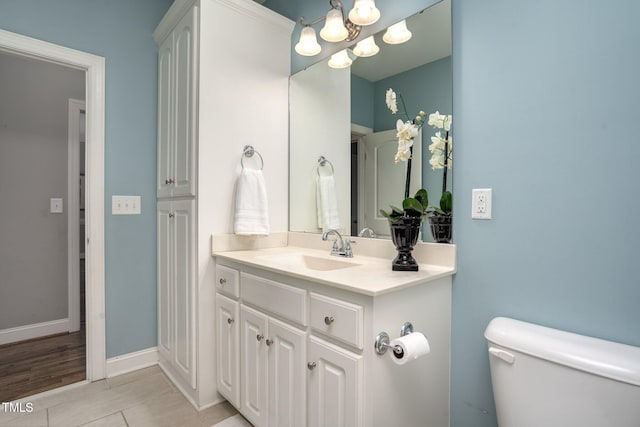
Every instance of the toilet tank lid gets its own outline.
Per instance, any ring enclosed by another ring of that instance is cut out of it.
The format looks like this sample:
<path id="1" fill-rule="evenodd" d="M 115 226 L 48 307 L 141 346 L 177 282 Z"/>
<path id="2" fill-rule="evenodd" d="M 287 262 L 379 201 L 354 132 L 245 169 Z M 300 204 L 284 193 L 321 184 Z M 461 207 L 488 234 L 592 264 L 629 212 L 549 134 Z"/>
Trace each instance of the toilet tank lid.
<path id="1" fill-rule="evenodd" d="M 580 370 L 627 383 L 640 386 L 640 347 L 636 347 L 558 330 L 504 317 L 497 317 L 490 322 L 485 331 L 485 337 L 489 342 L 494 343 L 503 347 Z"/>

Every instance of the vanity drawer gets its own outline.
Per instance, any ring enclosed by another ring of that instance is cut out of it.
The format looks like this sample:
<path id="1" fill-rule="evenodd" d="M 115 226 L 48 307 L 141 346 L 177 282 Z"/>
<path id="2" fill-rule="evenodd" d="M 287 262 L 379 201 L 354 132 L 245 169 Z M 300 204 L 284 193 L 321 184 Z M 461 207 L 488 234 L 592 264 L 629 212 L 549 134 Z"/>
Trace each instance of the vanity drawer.
<path id="1" fill-rule="evenodd" d="M 363 335 L 364 311 L 362 306 L 314 293 L 310 293 L 310 324 L 313 329 L 344 342 L 363 349 Z"/>
<path id="2" fill-rule="evenodd" d="M 240 275 L 242 286 L 242 297 L 243 301 L 283 317 L 304 326 L 307 326 L 307 314 L 306 291 L 287 285 L 242 272 Z"/>
<path id="3" fill-rule="evenodd" d="M 215 282 L 216 290 L 223 294 L 236 299 L 239 298 L 239 273 L 237 270 L 218 265 L 216 267 Z"/>

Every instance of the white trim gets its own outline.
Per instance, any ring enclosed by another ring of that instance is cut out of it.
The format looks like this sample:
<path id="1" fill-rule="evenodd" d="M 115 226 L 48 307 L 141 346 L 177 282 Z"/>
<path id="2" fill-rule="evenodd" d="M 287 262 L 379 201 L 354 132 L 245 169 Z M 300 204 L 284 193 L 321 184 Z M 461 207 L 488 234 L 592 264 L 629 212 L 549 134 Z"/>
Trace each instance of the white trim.
<path id="1" fill-rule="evenodd" d="M 107 359 L 106 368 L 107 378 L 109 378 L 127 373 L 148 367 L 153 366 L 158 364 L 159 358 L 157 346 L 150 348 Z"/>
<path id="2" fill-rule="evenodd" d="M 86 170 L 86 234 L 87 238 L 86 265 L 87 288 L 86 293 L 87 351 L 87 380 L 92 381 L 104 378 L 106 374 L 105 292 L 104 249 L 104 132 L 105 110 L 105 58 L 6 31 L 0 29 L 0 51 L 11 53 L 86 71 Z"/>
<path id="3" fill-rule="evenodd" d="M 25 340 L 57 334 L 69 332 L 69 319 L 59 319 L 40 323 L 0 330 L 0 345 L 17 342 Z"/>
<path id="4" fill-rule="evenodd" d="M 69 99 L 68 106 L 68 160 L 67 164 L 68 178 L 67 212 L 68 224 L 68 255 L 67 259 L 68 293 L 68 306 L 69 332 L 79 331 L 81 322 L 80 315 L 80 249 L 79 245 L 80 237 L 79 225 L 80 221 L 79 215 L 80 203 L 80 186 L 79 182 L 80 176 L 80 115 L 85 109 L 85 102 L 81 100 Z"/>
<path id="5" fill-rule="evenodd" d="M 357 134 L 358 136 L 362 136 L 367 135 L 373 133 L 373 129 L 360 125 L 352 123 L 351 126 L 351 133 L 353 134 Z"/>

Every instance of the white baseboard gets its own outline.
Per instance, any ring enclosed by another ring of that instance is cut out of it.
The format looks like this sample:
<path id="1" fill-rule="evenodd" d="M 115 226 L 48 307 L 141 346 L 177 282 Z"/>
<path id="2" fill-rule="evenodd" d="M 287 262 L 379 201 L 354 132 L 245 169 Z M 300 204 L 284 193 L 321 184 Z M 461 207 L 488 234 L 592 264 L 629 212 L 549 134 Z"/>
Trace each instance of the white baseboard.
<path id="1" fill-rule="evenodd" d="M 26 340 L 51 335 L 68 332 L 70 325 L 68 318 L 22 326 L 8 329 L 0 330 L 0 345 Z"/>
<path id="2" fill-rule="evenodd" d="M 159 358 L 157 347 L 150 348 L 107 359 L 106 364 L 106 374 L 107 378 L 113 377 L 158 364 Z"/>

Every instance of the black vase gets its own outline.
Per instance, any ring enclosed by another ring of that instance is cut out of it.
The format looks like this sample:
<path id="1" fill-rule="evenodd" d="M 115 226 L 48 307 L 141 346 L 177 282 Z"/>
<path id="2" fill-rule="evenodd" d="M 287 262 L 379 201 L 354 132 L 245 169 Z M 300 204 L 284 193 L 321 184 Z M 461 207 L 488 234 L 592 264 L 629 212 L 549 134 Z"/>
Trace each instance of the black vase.
<path id="1" fill-rule="evenodd" d="M 398 253 L 397 257 L 392 261 L 392 271 L 418 271 L 418 264 L 412 255 L 412 251 L 417 242 L 422 221 L 420 217 L 403 216 L 394 222 L 390 222 L 391 237 Z"/>
<path id="2" fill-rule="evenodd" d="M 452 233 L 452 216 L 438 215 L 434 215 L 429 217 L 430 228 L 433 240 L 437 243 L 451 243 Z"/>

